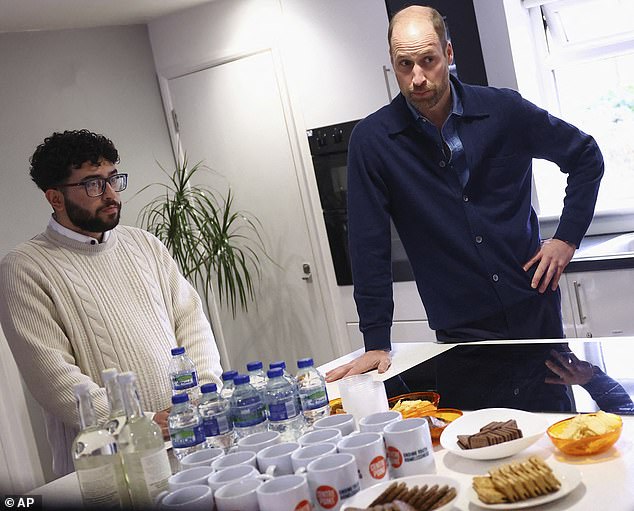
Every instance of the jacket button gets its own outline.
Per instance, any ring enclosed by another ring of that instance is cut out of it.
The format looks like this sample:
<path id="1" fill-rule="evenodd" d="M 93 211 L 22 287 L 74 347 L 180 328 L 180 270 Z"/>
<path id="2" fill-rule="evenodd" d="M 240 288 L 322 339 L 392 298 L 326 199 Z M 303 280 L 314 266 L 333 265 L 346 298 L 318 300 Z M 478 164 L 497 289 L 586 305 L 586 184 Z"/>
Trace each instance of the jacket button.
<path id="1" fill-rule="evenodd" d="M 495 282 L 498 282 L 499 281 L 499 277 L 498 274 L 493 274 L 492 276 L 492 280 Z"/>
<path id="2" fill-rule="evenodd" d="M 468 202 L 469 201 L 469 197 L 467 195 L 463 195 L 463 200 L 464 202 Z"/>
<path id="3" fill-rule="evenodd" d="M 482 243 L 483 239 L 481 235 L 480 237 L 479 235 L 475 237 L 475 242 L 478 244 Z"/>
<path id="4" fill-rule="evenodd" d="M 443 160 L 442 159 L 439 163 L 439 165 L 442 169 L 443 168 L 446 166 L 446 162 Z"/>

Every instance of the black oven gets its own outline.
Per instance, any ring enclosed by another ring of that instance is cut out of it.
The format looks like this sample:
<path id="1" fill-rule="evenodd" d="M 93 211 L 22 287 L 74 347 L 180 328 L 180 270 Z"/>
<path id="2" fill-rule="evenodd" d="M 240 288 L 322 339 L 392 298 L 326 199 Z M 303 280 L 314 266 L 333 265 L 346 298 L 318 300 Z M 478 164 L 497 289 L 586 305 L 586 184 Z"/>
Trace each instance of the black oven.
<path id="1" fill-rule="evenodd" d="M 307 131 L 316 180 L 318 188 L 331 255 L 338 285 L 342 286 L 351 285 L 352 281 L 348 244 L 347 219 L 347 152 L 349 140 L 352 130 L 358 121 L 352 121 L 334 125 L 311 129 Z M 392 227 L 392 272 L 394 281 L 408 281 L 415 280 L 404 249 L 393 225 Z"/>

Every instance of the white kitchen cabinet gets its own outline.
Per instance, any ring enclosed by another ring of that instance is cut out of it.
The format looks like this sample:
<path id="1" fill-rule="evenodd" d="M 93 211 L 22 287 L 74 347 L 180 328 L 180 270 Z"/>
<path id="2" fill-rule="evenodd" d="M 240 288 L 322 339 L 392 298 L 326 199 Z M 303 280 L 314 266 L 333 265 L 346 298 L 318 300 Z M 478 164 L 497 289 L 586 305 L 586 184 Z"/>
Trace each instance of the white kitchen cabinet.
<path id="1" fill-rule="evenodd" d="M 627 336 L 634 335 L 634 269 L 608 270 L 576 272 L 565 273 L 560 284 L 562 295 L 562 310 L 564 321 L 564 329 L 567 337 L 598 337 Z"/>
<path id="2" fill-rule="evenodd" d="M 282 0 L 287 40 L 284 46 L 284 57 L 290 85 L 297 91 L 305 124 L 309 129 L 363 118 L 390 101 L 388 85 L 393 97 L 398 91 L 390 66 L 389 52 L 387 40 L 388 16 L 384 0 Z"/>

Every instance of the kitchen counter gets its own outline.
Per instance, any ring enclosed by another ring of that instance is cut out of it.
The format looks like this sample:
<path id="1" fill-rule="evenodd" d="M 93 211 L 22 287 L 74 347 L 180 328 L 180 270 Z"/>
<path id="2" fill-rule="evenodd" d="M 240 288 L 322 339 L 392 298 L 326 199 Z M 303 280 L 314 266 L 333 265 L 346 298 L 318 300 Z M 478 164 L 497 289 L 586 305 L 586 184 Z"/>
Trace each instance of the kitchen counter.
<path id="1" fill-rule="evenodd" d="M 481 461 L 465 459 L 447 451 L 439 446 L 435 448 L 437 473 L 456 478 L 462 486 L 462 490 L 454 506 L 455 511 L 476 511 L 480 509 L 469 503 L 467 491 L 474 475 L 485 474 L 489 468 L 514 459 L 522 459 L 531 455 L 539 455 L 555 468 L 559 464 L 575 465 L 582 473 L 582 483 L 567 496 L 540 508 L 552 511 L 584 511 L 609 505 L 610 511 L 632 511 L 634 507 L 634 415 L 623 414 L 623 432 L 617 444 L 605 453 L 590 457 L 571 457 L 563 455 L 556 450 L 546 435 L 526 450 L 512 457 L 503 460 Z M 418 381 L 410 375 L 420 372 L 430 374 L 435 368 L 439 374 L 456 374 L 444 363 L 455 363 L 456 358 L 451 358 L 452 354 L 459 354 L 465 350 L 471 355 L 474 350 L 480 350 L 490 358 L 495 359 L 494 353 L 499 349 L 506 355 L 508 349 L 539 353 L 540 348 L 549 349 L 561 344 L 561 340 L 525 340 L 521 341 L 487 341 L 457 345 L 430 343 L 394 343 L 392 365 L 386 373 L 379 375 L 376 370 L 371 372 L 375 379 L 386 382 L 386 389 L 397 380 L 402 385 Z M 82 505 L 75 473 L 70 474 L 32 491 L 31 494 L 43 496 L 44 509 L 70 509 Z M 583 348 L 589 353 L 603 342 L 612 345 L 634 346 L 634 338 L 623 338 L 568 339 L 564 341 L 577 353 L 581 353 Z M 348 361 L 363 351 L 359 350 L 319 367 L 322 372 Z M 573 412 L 541 413 L 549 424 L 570 416 Z M 330 399 L 339 396 L 338 386 L 335 382 L 327 384 Z M 467 390 L 478 387 L 476 381 L 479 375 L 472 371 L 465 375 L 473 384 Z M 519 358 L 522 365 L 527 363 L 527 358 Z M 468 410 L 477 408 L 462 407 L 467 415 Z M 442 393 L 440 406 L 445 406 Z M 492 401 L 491 406 L 500 406 Z M 516 394 L 522 398 L 522 391 Z M 399 386 L 391 386 L 398 391 Z"/>

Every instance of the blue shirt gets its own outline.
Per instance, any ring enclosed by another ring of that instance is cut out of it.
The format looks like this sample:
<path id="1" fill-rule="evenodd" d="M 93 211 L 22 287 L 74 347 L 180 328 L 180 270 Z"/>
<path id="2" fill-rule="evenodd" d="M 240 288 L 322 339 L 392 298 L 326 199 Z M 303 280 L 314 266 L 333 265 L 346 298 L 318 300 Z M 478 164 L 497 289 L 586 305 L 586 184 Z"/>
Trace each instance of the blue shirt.
<path id="1" fill-rule="evenodd" d="M 516 91 L 466 85 L 450 76 L 463 108 L 462 115 L 454 115 L 455 130 L 462 145 L 468 176 L 464 187 L 455 172 L 447 172 L 448 158 L 435 140 L 421 132 L 403 96 L 399 94 L 392 102 L 357 124 L 351 138 L 348 156 L 348 194 L 349 242 L 354 284 L 354 295 L 367 350 L 389 348 L 393 308 L 390 257 L 390 217 L 394 223 L 408 255 L 431 329 L 450 329 L 494 315 L 537 294 L 529 285 L 535 268 L 525 273 L 522 267 L 537 251 L 540 241 L 538 219 L 531 205 L 532 158 L 554 161 L 569 178 L 564 205 L 555 237 L 578 245 L 590 223 L 603 170 L 603 158 L 593 138 L 524 99 Z"/>
<path id="2" fill-rule="evenodd" d="M 462 116 L 463 112 L 462 103 L 459 96 L 456 92 L 455 87 L 450 81 L 451 96 L 452 100 L 452 108 L 440 131 L 436 127 L 436 126 L 422 115 L 411 103 L 407 102 L 407 105 L 417 122 L 419 127 L 423 133 L 434 140 L 439 148 L 444 152 L 447 159 L 447 167 L 456 173 L 461 184 L 464 188 L 469 177 L 469 171 L 464 153 L 464 149 L 457 130 L 457 121 L 456 117 Z"/>

